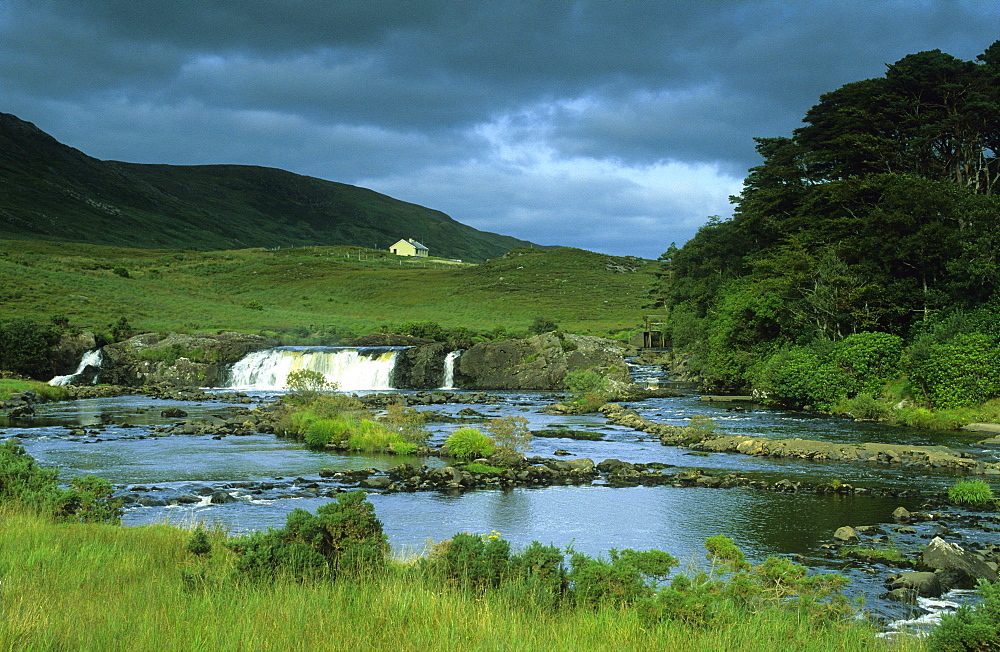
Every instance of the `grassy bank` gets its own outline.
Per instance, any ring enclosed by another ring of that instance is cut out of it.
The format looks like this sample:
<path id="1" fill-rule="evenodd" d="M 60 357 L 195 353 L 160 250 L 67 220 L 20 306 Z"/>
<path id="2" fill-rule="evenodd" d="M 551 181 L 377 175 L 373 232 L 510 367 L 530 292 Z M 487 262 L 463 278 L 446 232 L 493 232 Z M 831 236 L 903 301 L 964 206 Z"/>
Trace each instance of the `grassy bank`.
<path id="1" fill-rule="evenodd" d="M 869 627 L 857 621 L 841 621 L 816 629 L 791 612 L 768 608 L 755 612 L 726 614 L 713 627 L 698 627 L 671 620 L 650 624 L 636 609 L 607 607 L 548 610 L 502 594 L 477 594 L 440 586 L 414 575 L 412 564 L 394 562 L 385 577 L 346 581 L 277 580 L 266 584 L 232 580 L 234 556 L 222 546 L 223 533 L 210 533 L 214 553 L 206 559 L 185 551 L 191 532 L 168 526 L 121 527 L 93 524 L 54 524 L 46 519 L 0 507 L 0 577 L 2 581 L 0 644 L 1 649 L 157 649 L 188 650 L 337 649 L 460 650 L 768 650 L 884 650 Z M 910 642 L 901 649 L 919 649 L 919 644 Z"/>
<path id="2" fill-rule="evenodd" d="M 526 255 L 491 261 L 481 266 L 459 265 L 452 261 L 416 260 L 353 247 L 312 247 L 273 250 L 255 249 L 206 252 L 128 249 L 68 243 L 0 241 L 0 274 L 5 280 L 0 295 L 5 318 L 24 317 L 46 322 L 54 316 L 64 316 L 75 326 L 103 328 L 124 315 L 135 329 L 152 330 L 222 330 L 307 332 L 323 327 L 356 334 L 371 332 L 382 324 L 430 320 L 447 327 L 524 329 L 540 314 L 554 320 L 565 330 L 600 333 L 633 327 L 641 321 L 642 307 L 654 262 L 631 258 L 618 258 L 569 248 L 547 252 L 524 250 Z"/>
<path id="3" fill-rule="evenodd" d="M 28 390 L 34 390 L 41 400 L 46 401 L 53 401 L 66 400 L 68 393 L 65 388 L 58 386 L 51 386 L 47 383 L 38 381 L 5 379 L 0 379 L 0 401 L 9 400 L 12 394 L 22 392 Z"/>

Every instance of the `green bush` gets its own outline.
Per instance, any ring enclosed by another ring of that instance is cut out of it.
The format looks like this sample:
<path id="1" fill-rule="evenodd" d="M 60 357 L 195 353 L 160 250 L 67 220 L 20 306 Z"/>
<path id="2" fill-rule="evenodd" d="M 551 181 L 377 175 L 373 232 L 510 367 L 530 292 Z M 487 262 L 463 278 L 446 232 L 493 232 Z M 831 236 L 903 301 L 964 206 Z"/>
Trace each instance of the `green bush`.
<path id="1" fill-rule="evenodd" d="M 444 547 L 444 552 L 436 560 L 435 570 L 450 584 L 473 590 L 480 590 L 496 587 L 509 578 L 511 570 L 510 545 L 507 541 L 496 536 L 483 536 L 466 533 L 457 533 Z"/>
<path id="2" fill-rule="evenodd" d="M 980 579 L 977 589 L 982 601 L 974 607 L 963 605 L 955 613 L 943 615 L 939 626 L 930 632 L 928 649 L 932 652 L 974 652 L 1000 650 L 1000 583 L 991 583 Z"/>
<path id="3" fill-rule="evenodd" d="M 123 266 L 117 266 L 112 269 L 113 273 L 123 278 L 130 278 L 130 274 L 127 268 Z"/>
<path id="4" fill-rule="evenodd" d="M 0 371 L 9 371 L 21 375 L 38 379 L 51 379 L 52 373 L 49 357 L 50 349 L 59 341 L 60 333 L 58 328 L 50 324 L 42 324 L 29 319 L 0 321 Z"/>
<path id="5" fill-rule="evenodd" d="M 392 431 L 398 434 L 407 442 L 414 444 L 414 448 L 426 445 L 431 433 L 425 427 L 427 415 L 413 408 L 408 408 L 398 403 L 387 406 L 384 414 L 379 418 L 379 422 Z"/>
<path id="6" fill-rule="evenodd" d="M 563 382 L 567 389 L 575 396 L 582 396 L 591 393 L 599 393 L 603 391 L 606 385 L 606 378 L 594 370 L 575 370 L 566 373 Z"/>
<path id="7" fill-rule="evenodd" d="M 654 550 L 638 551 L 627 549 L 620 551 L 613 549 L 609 551 L 609 559 L 593 558 L 575 551 L 571 555 L 568 579 L 572 586 L 574 599 L 577 604 L 592 607 L 604 605 L 624 605 L 653 596 L 658 582 L 666 580 L 672 568 L 678 565 L 678 561 L 666 552 Z"/>
<path id="8" fill-rule="evenodd" d="M 122 500 L 113 498 L 113 487 L 105 480 L 95 476 L 75 477 L 71 480 L 69 488 L 63 489 L 58 486 L 56 469 L 47 469 L 40 467 L 24 448 L 10 439 L 0 445 L 0 502 L 16 502 L 38 513 L 48 515 L 61 520 L 115 523 L 120 522 Z"/>
<path id="9" fill-rule="evenodd" d="M 383 452 L 387 451 L 412 452 L 417 447 L 411 442 L 407 442 L 397 433 L 391 431 L 381 424 L 370 420 L 364 419 L 357 422 L 350 432 L 348 438 L 348 447 L 352 450 L 368 452 Z M 412 449 L 406 445 L 411 444 Z"/>
<path id="10" fill-rule="evenodd" d="M 259 300 L 255 299 L 251 299 L 243 304 L 242 307 L 249 310 L 262 311 L 264 310 L 264 306 Z"/>
<path id="11" fill-rule="evenodd" d="M 905 368 L 920 397 L 931 406 L 942 409 L 956 408 L 977 405 L 1000 395 L 1000 347 L 992 337 L 979 333 L 957 335 L 946 343 L 912 348 Z"/>
<path id="12" fill-rule="evenodd" d="M 337 390 L 337 383 L 329 381 L 324 374 L 318 371 L 306 369 L 290 371 L 286 378 L 285 385 L 288 390 L 302 394 L 313 394 L 321 392 L 332 391 Z"/>
<path id="13" fill-rule="evenodd" d="M 487 457 L 495 451 L 496 443 L 489 437 L 476 428 L 465 427 L 457 430 L 450 435 L 444 445 L 449 456 L 458 460 L 470 460 Z"/>
<path id="14" fill-rule="evenodd" d="M 557 330 L 559 325 L 551 318 L 539 315 L 534 318 L 528 328 L 529 333 L 536 335 Z"/>
<path id="15" fill-rule="evenodd" d="M 510 451 L 524 452 L 529 449 L 533 437 L 526 418 L 518 416 L 511 416 L 492 419 L 486 423 L 484 428 L 498 445 Z"/>
<path id="16" fill-rule="evenodd" d="M 285 528 L 256 532 L 246 537 L 234 540 L 227 545 L 239 555 L 236 565 L 237 572 L 250 578 L 273 579 L 282 574 L 303 578 L 321 576 L 356 576 L 383 572 L 390 546 L 380 521 L 375 517 L 374 508 L 366 499 L 366 494 L 360 490 L 340 495 L 336 501 L 319 507 L 314 515 L 303 509 L 295 509 L 287 516 Z"/>
<path id="17" fill-rule="evenodd" d="M 950 501 L 955 504 L 962 505 L 983 506 L 994 502 L 994 495 L 990 485 L 984 481 L 979 479 L 973 480 L 960 480 L 948 490 L 948 496 Z"/>
<path id="18" fill-rule="evenodd" d="M 873 396 L 880 396 L 886 383 L 899 374 L 903 348 L 903 340 L 898 336 L 881 332 L 863 332 L 850 335 L 834 345 L 829 355 L 829 362 L 836 366 L 841 373 L 844 393 L 850 398 L 862 392 Z"/>
<path id="19" fill-rule="evenodd" d="M 197 556 L 205 556 L 210 555 L 212 548 L 211 543 L 209 542 L 207 534 L 200 525 L 193 532 L 185 547 L 185 550 Z"/>

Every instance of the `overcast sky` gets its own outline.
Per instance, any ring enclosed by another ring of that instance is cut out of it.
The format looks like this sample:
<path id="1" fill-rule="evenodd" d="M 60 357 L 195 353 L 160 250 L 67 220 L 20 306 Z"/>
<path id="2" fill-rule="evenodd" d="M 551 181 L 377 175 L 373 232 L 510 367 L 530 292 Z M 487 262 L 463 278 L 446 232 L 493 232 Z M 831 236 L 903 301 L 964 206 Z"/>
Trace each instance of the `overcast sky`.
<path id="1" fill-rule="evenodd" d="M 236 163 L 269 166 L 364 187 L 443 211 L 467 225 L 540 243 L 574 246 L 618 255 L 659 256 L 673 240 L 682 245 L 711 214 L 727 217 L 748 168 L 759 163 L 752 137 L 788 135 L 821 94 L 849 82 L 883 75 L 886 65 L 914 52 L 936 48 L 970 61 L 1000 37 L 1000 1 L 764 1 L 284 0 L 0 0 L 0 109 L 31 122 L 63 142 L 101 159 L 180 164 Z"/>

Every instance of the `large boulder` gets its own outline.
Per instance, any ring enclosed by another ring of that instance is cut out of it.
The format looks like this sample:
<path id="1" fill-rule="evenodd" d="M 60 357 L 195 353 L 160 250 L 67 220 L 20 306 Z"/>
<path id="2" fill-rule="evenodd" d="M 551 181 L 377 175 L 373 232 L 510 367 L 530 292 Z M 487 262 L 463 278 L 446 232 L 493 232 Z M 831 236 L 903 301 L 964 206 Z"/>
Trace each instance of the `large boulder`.
<path id="1" fill-rule="evenodd" d="M 905 590 L 913 590 L 918 596 L 925 597 L 939 597 L 942 593 L 942 586 L 937 574 L 930 572 L 922 571 L 924 572 L 904 572 L 891 576 L 887 582 L 890 591 Z"/>
<path id="2" fill-rule="evenodd" d="M 626 344 L 618 341 L 595 337 L 549 332 L 529 338 L 477 343 L 461 355 L 455 370 L 455 385 L 462 388 L 499 389 L 559 390 L 565 388 L 564 379 L 569 371 L 593 368 L 610 377 L 624 380 L 628 380 L 628 370 L 623 358 L 634 351 Z"/>
<path id="3" fill-rule="evenodd" d="M 997 581 L 998 577 L 997 571 L 993 568 L 981 557 L 975 553 L 964 549 L 956 544 L 945 541 L 939 537 L 935 537 L 925 548 L 922 553 L 921 564 L 924 568 L 934 571 L 938 576 L 945 590 L 953 588 L 975 588 L 978 579 L 984 579 L 991 582 Z"/>
<path id="4" fill-rule="evenodd" d="M 170 334 L 145 333 L 115 344 L 105 346 L 102 350 L 103 360 L 100 372 L 101 381 L 109 384 L 136 386 L 164 382 L 187 386 L 217 386 L 225 381 L 227 368 L 250 352 L 275 346 L 275 341 L 262 336 L 229 331 L 223 331 L 218 333 Z"/>

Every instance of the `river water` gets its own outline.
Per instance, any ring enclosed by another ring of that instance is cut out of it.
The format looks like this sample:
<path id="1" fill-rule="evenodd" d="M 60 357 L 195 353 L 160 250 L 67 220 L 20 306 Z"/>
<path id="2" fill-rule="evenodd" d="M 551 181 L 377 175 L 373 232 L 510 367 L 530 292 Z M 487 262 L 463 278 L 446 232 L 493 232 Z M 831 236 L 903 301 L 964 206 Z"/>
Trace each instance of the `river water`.
<path id="1" fill-rule="evenodd" d="M 759 562 L 771 555 L 789 555 L 815 569 L 841 572 L 853 579 L 851 594 L 862 597 L 871 613 L 887 621 L 914 615 L 911 608 L 879 599 L 883 580 L 893 569 L 862 566 L 833 556 L 822 546 L 831 543 L 833 533 L 839 526 L 881 525 L 894 544 L 904 550 L 919 550 L 932 534 L 925 527 L 910 535 L 891 532 L 891 513 L 897 506 L 918 509 L 922 498 L 889 499 L 858 495 L 785 494 L 759 490 L 664 487 L 613 488 L 597 483 L 585 486 L 559 486 L 539 489 L 481 490 L 453 495 L 436 492 L 369 494 L 396 554 L 406 556 L 459 532 L 488 533 L 495 530 L 518 547 L 534 540 L 597 555 L 612 548 L 663 549 L 684 562 L 704 562 L 703 540 L 720 533 L 732 537 L 752 561 Z M 216 402 L 182 403 L 134 396 L 41 405 L 33 422 L 0 422 L 0 437 L 15 437 L 40 464 L 58 467 L 63 478 L 92 473 L 106 478 L 126 493 L 143 496 L 152 506 L 129 506 L 122 520 L 127 526 L 167 521 L 177 524 L 219 526 L 234 534 L 282 525 L 292 508 L 317 509 L 336 493 L 335 483 L 320 478 L 320 470 L 385 469 L 407 461 L 431 466 L 443 464 L 440 460 L 309 451 L 298 443 L 263 434 L 216 439 L 199 435 L 153 436 L 152 427 L 178 422 L 159 413 L 176 406 L 193 417 L 219 414 L 228 404 Z M 497 393 L 498 403 L 472 406 L 488 416 L 525 416 L 533 430 L 560 427 L 600 433 L 601 441 L 535 437 L 529 454 L 550 457 L 561 448 L 573 458 L 608 459 L 735 472 L 759 479 L 828 482 L 835 479 L 858 486 L 915 489 L 926 494 L 945 491 L 958 477 L 954 473 L 872 464 L 780 460 L 721 453 L 698 457 L 683 449 L 665 446 L 643 433 L 607 424 L 602 415 L 554 416 L 540 412 L 552 397 L 530 392 Z M 869 441 L 949 445 L 984 455 L 962 433 L 943 434 L 792 413 L 754 409 L 735 411 L 723 404 L 708 404 L 693 394 L 677 398 L 653 399 L 629 404 L 649 419 L 683 426 L 696 413 L 712 417 L 719 431 L 844 442 Z M 983 543 L 999 543 L 1000 527 L 963 531 L 960 524 L 951 524 L 957 536 Z M 433 423 L 431 444 L 441 444 L 458 425 Z M 237 500 L 226 504 L 209 504 L 207 495 L 222 490 Z M 275 392 L 249 392 L 255 401 L 267 401 Z M 433 406 L 438 411 L 455 413 L 468 405 Z M 188 504 L 163 504 L 182 496 L 197 498 Z"/>

